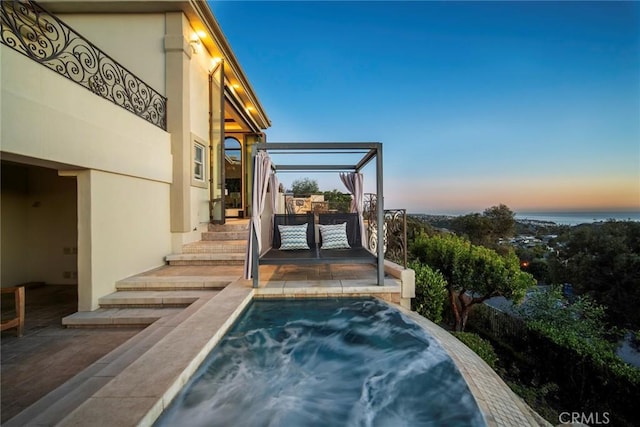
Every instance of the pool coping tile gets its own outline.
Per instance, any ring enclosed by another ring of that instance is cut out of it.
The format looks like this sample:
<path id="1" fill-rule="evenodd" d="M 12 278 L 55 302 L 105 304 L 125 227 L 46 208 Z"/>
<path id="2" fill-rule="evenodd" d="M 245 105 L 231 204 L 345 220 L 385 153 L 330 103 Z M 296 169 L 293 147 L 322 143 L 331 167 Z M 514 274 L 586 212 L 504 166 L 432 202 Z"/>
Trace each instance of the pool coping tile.
<path id="1" fill-rule="evenodd" d="M 399 306 L 400 310 L 425 329 L 449 355 L 465 380 L 484 417 L 487 426 L 494 427 L 503 425 L 512 426 L 528 426 L 535 427 L 552 425 L 540 417 L 534 417 L 535 412 L 517 395 L 513 392 L 491 367 L 466 345 L 442 328 L 415 312 Z"/>

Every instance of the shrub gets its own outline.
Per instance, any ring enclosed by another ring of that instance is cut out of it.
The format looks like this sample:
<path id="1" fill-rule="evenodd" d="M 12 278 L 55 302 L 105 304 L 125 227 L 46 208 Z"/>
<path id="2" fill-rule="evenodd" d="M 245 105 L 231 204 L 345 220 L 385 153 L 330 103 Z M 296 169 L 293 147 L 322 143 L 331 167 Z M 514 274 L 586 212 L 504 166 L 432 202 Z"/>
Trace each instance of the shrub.
<path id="1" fill-rule="evenodd" d="M 525 321 L 529 328 L 541 334 L 557 345 L 573 352 L 580 358 L 588 359 L 598 368 L 608 371 L 614 375 L 624 377 L 636 384 L 640 384 L 640 370 L 622 361 L 615 353 L 615 345 L 606 340 L 607 333 L 612 333 L 612 328 L 607 327 L 605 320 L 605 308 L 595 302 L 587 296 L 579 296 L 573 303 L 569 303 L 563 296 L 559 287 L 555 286 L 545 291 L 540 291 L 532 293 L 527 302 L 518 311 Z"/>
<path id="2" fill-rule="evenodd" d="M 626 427 L 635 426 L 640 418 L 640 407 L 635 403 L 640 392 L 640 370 L 622 362 L 614 353 L 610 344 L 604 341 L 603 334 L 610 331 L 592 322 L 600 316 L 600 309 L 588 299 L 577 299 L 573 305 L 563 301 L 558 293 L 539 293 L 532 294 L 521 312 L 526 317 L 526 321 L 501 312 L 486 305 L 479 306 L 470 319 L 470 325 L 485 338 L 490 338 L 499 357 L 498 373 L 539 413 L 552 423 L 559 419 L 554 415 L 570 408 L 598 412 L 610 412 L 611 425 Z M 513 387 L 514 382 L 520 387 Z"/>
<path id="3" fill-rule="evenodd" d="M 455 336 L 483 359 L 492 369 L 495 369 L 497 364 L 498 358 L 491 343 L 474 333 L 466 332 L 454 332 L 453 335 Z"/>
<path id="4" fill-rule="evenodd" d="M 549 402 L 557 398 L 556 395 L 559 389 L 558 385 L 554 383 L 547 383 L 542 385 L 536 384 L 532 384 L 526 385 L 510 381 L 506 381 L 509 387 L 519 396 L 525 400 L 527 404 L 546 420 L 550 422 L 557 422 L 559 418 L 559 411 L 555 410 Z"/>
<path id="5" fill-rule="evenodd" d="M 440 323 L 442 319 L 443 310 L 447 295 L 446 282 L 441 273 L 417 261 L 409 263 L 409 267 L 415 271 L 416 296 L 414 300 L 414 305 L 413 309 L 421 315 L 436 323 Z"/>

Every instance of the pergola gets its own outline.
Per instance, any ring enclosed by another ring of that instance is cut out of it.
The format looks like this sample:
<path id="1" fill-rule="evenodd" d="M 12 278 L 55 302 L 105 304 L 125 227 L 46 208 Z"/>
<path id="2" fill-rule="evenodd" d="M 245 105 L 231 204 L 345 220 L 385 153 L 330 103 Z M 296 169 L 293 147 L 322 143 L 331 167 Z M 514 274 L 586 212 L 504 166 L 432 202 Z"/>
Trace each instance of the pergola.
<path id="1" fill-rule="evenodd" d="M 253 167 L 253 178 L 251 216 L 249 242 L 245 264 L 245 279 L 253 278 L 253 286 L 258 288 L 259 262 L 261 251 L 261 218 L 265 203 L 268 183 L 272 174 L 279 172 L 327 172 L 360 174 L 363 168 L 375 160 L 376 194 L 376 220 L 378 227 L 376 250 L 377 266 L 377 285 L 384 285 L 384 239 L 383 226 L 379 225 L 384 223 L 382 142 L 335 142 L 329 143 L 270 142 L 253 144 L 251 156 Z M 268 153 L 283 155 L 283 160 L 276 164 L 270 160 Z M 323 156 L 333 156 L 332 163 L 324 163 L 316 161 Z M 348 190 L 354 195 L 354 199 L 362 204 L 363 198 L 362 194 L 356 196 L 354 188 Z M 356 160 L 352 162 L 342 161 L 347 158 Z M 362 225 L 362 205 L 359 210 Z M 358 192 L 363 191 L 361 184 Z"/>

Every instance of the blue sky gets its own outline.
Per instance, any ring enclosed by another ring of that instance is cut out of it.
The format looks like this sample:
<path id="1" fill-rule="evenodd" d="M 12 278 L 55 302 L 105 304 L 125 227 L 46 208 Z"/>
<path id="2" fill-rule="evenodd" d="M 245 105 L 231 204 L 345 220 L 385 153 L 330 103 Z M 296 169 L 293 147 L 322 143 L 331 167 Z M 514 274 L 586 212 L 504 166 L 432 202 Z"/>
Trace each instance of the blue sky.
<path id="1" fill-rule="evenodd" d="M 516 211 L 640 208 L 640 2 L 397 2 L 215 1 L 210 4 L 237 57 L 274 125 L 267 131 L 268 141 L 381 141 L 384 145 L 385 208 L 406 208 L 411 212 L 450 213 L 478 212 L 503 202 Z M 323 190 L 343 189 L 337 177 L 323 175 L 315 176 Z M 280 176 L 287 187 L 296 176 Z M 374 177 L 365 175 L 365 182 L 373 189 Z"/>

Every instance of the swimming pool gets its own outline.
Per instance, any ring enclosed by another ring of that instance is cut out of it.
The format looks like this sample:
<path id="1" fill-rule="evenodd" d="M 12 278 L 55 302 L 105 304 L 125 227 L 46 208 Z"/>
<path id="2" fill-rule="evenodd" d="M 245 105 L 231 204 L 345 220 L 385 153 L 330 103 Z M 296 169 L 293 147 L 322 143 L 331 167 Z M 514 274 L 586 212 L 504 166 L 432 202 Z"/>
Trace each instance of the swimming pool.
<path id="1" fill-rule="evenodd" d="M 155 426 L 421 426 L 485 426 L 485 422 L 471 392 L 447 353 L 419 326 L 396 309 L 376 299 L 307 299 L 303 300 L 255 300 L 210 354 L 163 414 L 156 422 Z"/>

